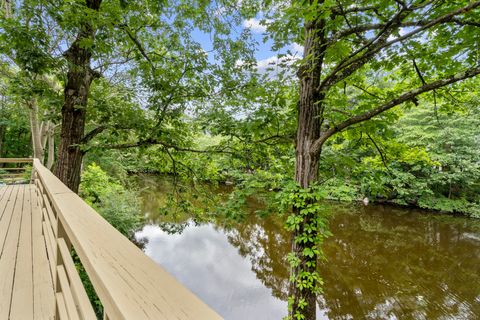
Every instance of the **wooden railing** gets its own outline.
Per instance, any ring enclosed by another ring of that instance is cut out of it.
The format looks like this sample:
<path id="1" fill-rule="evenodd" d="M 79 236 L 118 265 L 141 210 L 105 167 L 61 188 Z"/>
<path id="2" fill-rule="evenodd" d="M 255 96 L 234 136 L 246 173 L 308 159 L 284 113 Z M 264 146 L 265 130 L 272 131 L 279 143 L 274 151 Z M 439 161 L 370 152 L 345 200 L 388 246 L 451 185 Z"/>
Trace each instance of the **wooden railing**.
<path id="1" fill-rule="evenodd" d="M 26 171 L 28 166 L 32 164 L 32 159 L 20 158 L 0 158 L 0 183 L 16 183 L 25 181 Z"/>
<path id="2" fill-rule="evenodd" d="M 42 226 L 47 246 L 47 251 L 54 282 L 56 302 L 56 319 L 96 319 L 96 317 L 71 257 L 72 249 L 77 254 L 104 308 L 104 319 L 194 319 L 199 320 L 222 319 L 217 314 L 152 260 L 114 228 L 76 194 L 69 189 L 35 158 L 33 162 L 32 180 L 36 187 L 38 199 L 42 212 Z"/>

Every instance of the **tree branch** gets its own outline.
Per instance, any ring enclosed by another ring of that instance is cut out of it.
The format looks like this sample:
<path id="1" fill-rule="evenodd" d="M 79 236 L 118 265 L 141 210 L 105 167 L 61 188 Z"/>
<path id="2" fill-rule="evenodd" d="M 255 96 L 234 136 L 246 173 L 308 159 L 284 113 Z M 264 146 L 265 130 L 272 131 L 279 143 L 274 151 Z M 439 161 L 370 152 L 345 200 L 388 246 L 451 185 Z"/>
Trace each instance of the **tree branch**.
<path id="1" fill-rule="evenodd" d="M 138 39 L 137 39 L 136 35 L 132 34 L 132 33 L 126 24 L 122 24 L 118 26 L 125 31 L 127 35 L 137 48 L 142 56 L 143 56 L 150 65 L 153 71 L 156 69 L 154 64 L 147 53 L 145 49 Z"/>
<path id="2" fill-rule="evenodd" d="M 430 83 L 409 91 L 386 103 L 371 110 L 347 119 L 339 124 L 332 127 L 323 133 L 312 145 L 310 152 L 314 154 L 320 152 L 323 145 L 331 136 L 343 130 L 348 127 L 368 120 L 379 114 L 380 114 L 394 107 L 412 99 L 423 93 L 437 89 L 447 85 L 452 84 L 465 79 L 474 77 L 480 73 L 480 66 L 477 66 L 470 69 Z"/>
<path id="3" fill-rule="evenodd" d="M 137 141 L 139 142 L 121 144 L 113 145 L 106 145 L 101 147 L 112 149 L 125 149 L 145 146 L 160 145 L 165 148 L 169 148 L 173 149 L 177 151 L 185 152 L 200 153 L 216 153 L 233 154 L 237 153 L 223 149 L 196 149 L 181 147 L 154 139 L 145 139 L 147 140 Z"/>
<path id="4" fill-rule="evenodd" d="M 386 157 L 378 145 L 375 141 L 370 135 L 369 133 L 366 133 L 369 139 L 373 144 L 376 149 L 380 155 L 384 166 L 387 170 L 387 171 L 391 171 L 390 170 L 387 164 L 387 160 Z"/>
<path id="5" fill-rule="evenodd" d="M 480 6 L 480 1 L 476 1 L 464 7 L 458 9 L 428 22 L 420 27 L 390 41 L 383 41 L 386 34 L 386 29 L 391 30 L 392 26 L 396 27 L 401 26 L 402 22 L 400 20 L 404 15 L 397 14 L 382 30 L 379 34 L 382 34 L 382 38 L 377 37 L 379 41 L 359 57 L 352 59 L 356 54 L 363 50 L 368 48 L 368 45 L 365 46 L 349 55 L 350 56 L 341 61 L 323 81 L 319 85 L 320 90 L 324 90 L 344 79 L 360 68 L 372 58 L 377 53 L 383 49 L 388 47 L 396 43 L 412 37 L 417 34 L 438 24 L 451 21 L 456 16 L 470 11 Z M 398 22 L 395 24 L 395 20 Z"/>
<path id="6" fill-rule="evenodd" d="M 339 16 L 337 15 L 345 16 L 346 14 L 353 13 L 365 12 L 367 11 L 376 10 L 380 7 L 378 6 L 372 6 L 374 5 L 362 7 L 357 7 L 343 8 L 339 5 L 338 7 L 335 7 L 331 9 L 334 16 Z"/>
<path id="7" fill-rule="evenodd" d="M 108 128 L 108 126 L 106 125 L 102 125 L 98 127 L 94 129 L 93 129 L 84 136 L 80 142 L 80 144 L 84 144 L 88 142 L 94 138 L 96 136 Z"/>

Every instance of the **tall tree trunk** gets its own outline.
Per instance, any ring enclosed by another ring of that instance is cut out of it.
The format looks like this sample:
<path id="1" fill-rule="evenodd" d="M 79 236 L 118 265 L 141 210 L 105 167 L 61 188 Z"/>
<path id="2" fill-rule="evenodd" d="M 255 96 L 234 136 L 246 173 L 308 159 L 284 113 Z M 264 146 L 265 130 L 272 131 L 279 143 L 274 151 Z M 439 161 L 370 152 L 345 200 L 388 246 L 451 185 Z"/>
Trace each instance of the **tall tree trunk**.
<path id="1" fill-rule="evenodd" d="M 48 154 L 47 167 L 50 171 L 51 170 L 53 166 L 55 158 L 55 126 L 52 122 L 48 122 L 47 140 L 48 144 Z"/>
<path id="2" fill-rule="evenodd" d="M 6 128 L 6 126 L 0 124 L 0 158 L 3 157 L 3 146 L 5 134 Z"/>
<path id="3" fill-rule="evenodd" d="M 40 124 L 38 116 L 38 105 L 36 99 L 30 99 L 27 103 L 29 110 L 30 129 L 32 138 L 33 157 L 39 159 L 42 164 L 44 161 L 44 146 L 42 142 L 42 130 L 43 124 Z"/>
<path id="4" fill-rule="evenodd" d="M 98 76 L 90 67 L 93 50 L 91 46 L 85 47 L 84 42 L 88 39 L 92 44 L 95 37 L 95 28 L 86 20 L 75 40 L 70 47 L 64 54 L 69 64 L 69 70 L 67 74 L 67 80 L 64 91 L 64 103 L 62 109 L 62 121 L 58 159 L 55 169 L 55 173 L 59 179 L 67 185 L 72 191 L 77 192 L 80 182 L 81 166 L 84 153 L 80 147 L 84 134 L 88 97 L 91 84 L 94 78 Z M 88 8 L 99 11 L 101 0 L 86 0 L 86 4 Z"/>
<path id="5" fill-rule="evenodd" d="M 295 178 L 298 185 L 302 188 L 307 189 L 318 180 L 318 172 L 320 157 L 320 152 L 312 152 L 312 144 L 320 137 L 323 120 L 323 95 L 319 90 L 319 86 L 325 49 L 324 44 L 324 21 L 319 19 L 305 24 L 304 57 L 305 61 L 299 72 L 300 84 L 300 100 L 298 106 L 298 121 L 296 141 L 296 155 Z M 310 257 L 303 255 L 304 249 L 314 247 L 317 240 L 302 242 L 294 241 L 297 237 L 307 232 L 305 227 L 315 221 L 316 213 L 301 214 L 300 211 L 305 207 L 293 207 L 294 213 L 303 218 L 300 228 L 294 232 L 292 239 L 292 251 L 300 260 L 300 265 L 292 269 L 292 274 L 296 279 L 302 271 L 313 273 L 317 271 L 317 254 Z M 299 313 L 309 320 L 316 319 L 316 291 L 309 288 L 300 289 L 295 281 L 291 283 L 289 295 L 293 300 L 289 316 L 293 319 L 295 314 Z M 301 307 L 301 300 L 307 303 L 306 307 Z M 313 239 L 318 235 L 314 230 Z"/>

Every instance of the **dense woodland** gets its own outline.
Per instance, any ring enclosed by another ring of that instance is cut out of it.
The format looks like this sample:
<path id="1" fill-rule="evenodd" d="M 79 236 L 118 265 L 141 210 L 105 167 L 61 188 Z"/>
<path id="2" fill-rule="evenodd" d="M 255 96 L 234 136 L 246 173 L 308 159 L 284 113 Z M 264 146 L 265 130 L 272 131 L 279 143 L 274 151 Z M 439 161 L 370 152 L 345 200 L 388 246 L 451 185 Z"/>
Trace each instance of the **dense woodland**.
<path id="1" fill-rule="evenodd" d="M 141 223 L 132 175 L 145 172 L 170 176 L 176 182 L 164 213 L 186 212 L 202 219 L 220 215 L 240 220 L 246 198 L 254 196 L 265 205 L 259 215 L 281 214 L 292 237 L 292 252 L 287 256 L 290 264 L 289 317 L 293 319 L 315 319 L 315 296 L 323 289 L 317 267 L 323 239 L 330 234 L 323 200 L 377 202 L 423 208 L 480 218 L 480 91 L 480 1 L 405 0 L 213 1 L 46 0 L 0 1 L 0 157 L 37 157 L 67 185 L 83 197 L 123 233 L 131 238 Z M 209 194 L 210 185 L 233 184 L 231 195 L 221 198 Z M 263 64 L 256 55 L 260 47 L 268 46 L 274 57 Z M 261 41 L 254 33 L 261 29 Z"/>

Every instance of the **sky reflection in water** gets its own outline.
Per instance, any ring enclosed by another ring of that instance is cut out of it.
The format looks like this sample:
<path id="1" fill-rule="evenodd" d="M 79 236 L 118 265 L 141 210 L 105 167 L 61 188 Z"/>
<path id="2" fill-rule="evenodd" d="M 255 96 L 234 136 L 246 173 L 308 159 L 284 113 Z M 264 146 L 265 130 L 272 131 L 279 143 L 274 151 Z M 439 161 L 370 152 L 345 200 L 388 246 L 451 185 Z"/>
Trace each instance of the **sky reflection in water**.
<path id="1" fill-rule="evenodd" d="M 193 226 L 193 224 L 185 228 L 182 234 L 169 235 L 157 226 L 148 225 L 137 235 L 149 239 L 146 249 L 147 254 L 172 274 L 205 302 L 220 313 L 226 319 L 281 319 L 285 314 L 286 306 L 284 301 L 271 296 L 270 290 L 259 281 L 251 270 L 251 262 L 239 255 L 238 250 L 229 243 L 226 235 L 218 231 L 211 225 Z"/>
<path id="2" fill-rule="evenodd" d="M 365 208 L 358 207 L 347 213 L 338 213 L 331 219 L 331 226 L 334 236 L 326 241 L 324 249 L 329 262 L 321 265 L 320 272 L 325 282 L 323 295 L 319 298 L 318 319 L 480 319 L 480 227 L 478 222 L 470 219 L 422 213 L 418 211 L 378 206 L 370 206 Z M 206 224 L 197 226 L 190 221 L 179 234 L 169 234 L 165 226 L 147 225 L 137 236 L 147 238 L 146 253 L 228 320 L 258 320 L 281 319 L 286 313 L 286 298 L 288 290 L 288 266 L 284 258 L 289 249 L 289 236 L 282 227 L 282 222 L 275 218 L 261 219 L 252 215 L 243 223 L 227 229 L 220 225 Z M 144 209 L 147 213 L 154 209 L 147 204 Z"/>

